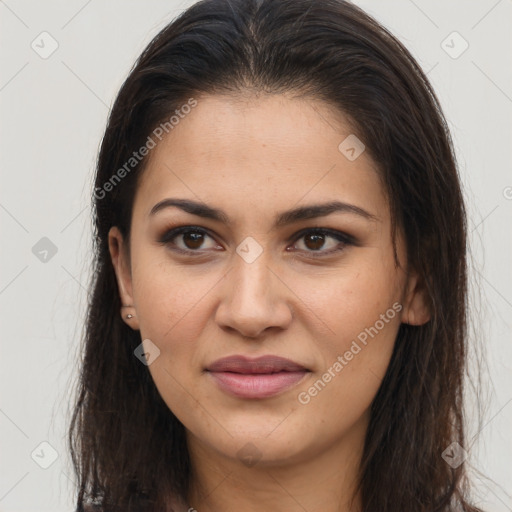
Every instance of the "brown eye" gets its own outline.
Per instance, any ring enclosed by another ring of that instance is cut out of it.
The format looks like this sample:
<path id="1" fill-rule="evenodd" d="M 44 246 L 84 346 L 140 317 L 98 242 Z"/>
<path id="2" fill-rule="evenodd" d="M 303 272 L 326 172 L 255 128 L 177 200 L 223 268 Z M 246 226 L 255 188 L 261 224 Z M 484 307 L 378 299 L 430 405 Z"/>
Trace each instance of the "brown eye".
<path id="1" fill-rule="evenodd" d="M 325 235 L 321 234 L 309 234 L 304 236 L 304 241 L 307 248 L 312 250 L 316 250 L 321 249 L 325 242 Z"/>
<path id="2" fill-rule="evenodd" d="M 200 248 L 204 240 L 204 234 L 196 232 L 189 232 L 183 234 L 183 242 L 187 249 L 196 249 Z"/>
<path id="3" fill-rule="evenodd" d="M 318 229 L 306 229 L 297 234 L 296 241 L 292 250 L 298 250 L 303 252 L 310 256 L 322 256 L 327 255 L 344 250 L 346 246 L 356 244 L 354 237 L 345 233 L 325 228 Z"/>
<path id="4" fill-rule="evenodd" d="M 209 234 L 205 230 L 191 226 L 185 226 L 173 229 L 165 233 L 159 240 L 161 244 L 166 245 L 175 250 L 190 253 L 195 252 L 199 253 L 204 250 L 211 249 L 217 250 L 222 249 Z"/>

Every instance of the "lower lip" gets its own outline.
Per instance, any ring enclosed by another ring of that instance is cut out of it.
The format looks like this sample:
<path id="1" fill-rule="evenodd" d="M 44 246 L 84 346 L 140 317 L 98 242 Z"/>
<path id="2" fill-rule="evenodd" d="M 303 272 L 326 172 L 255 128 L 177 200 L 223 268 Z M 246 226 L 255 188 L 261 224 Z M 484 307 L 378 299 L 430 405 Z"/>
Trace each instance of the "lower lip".
<path id="1" fill-rule="evenodd" d="M 251 398 L 256 399 L 267 398 L 278 394 L 300 382 L 308 372 L 304 371 L 283 372 L 279 372 L 271 374 L 244 374 L 229 372 L 209 372 L 218 385 L 224 391 L 239 398 Z"/>

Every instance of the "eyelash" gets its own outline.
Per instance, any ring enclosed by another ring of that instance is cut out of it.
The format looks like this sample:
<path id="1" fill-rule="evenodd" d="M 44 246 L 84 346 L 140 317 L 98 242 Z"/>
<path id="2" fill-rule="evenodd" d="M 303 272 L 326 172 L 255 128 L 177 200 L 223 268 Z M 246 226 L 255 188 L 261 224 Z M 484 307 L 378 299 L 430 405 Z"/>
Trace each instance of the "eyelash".
<path id="1" fill-rule="evenodd" d="M 344 245 L 327 251 L 317 250 L 302 251 L 315 258 L 322 257 L 336 253 L 344 250 L 346 245 L 356 245 L 356 240 L 351 236 L 345 233 L 339 231 L 326 228 L 305 228 L 294 235 L 291 239 L 295 245 L 302 237 L 311 234 L 319 234 L 334 238 Z M 171 246 L 171 250 L 187 255 L 197 256 L 201 254 L 201 249 L 193 250 L 179 248 L 172 242 L 177 236 L 188 233 L 198 233 L 213 238 L 208 231 L 197 226 L 184 226 L 172 229 L 163 234 L 159 241 L 162 245 Z"/>

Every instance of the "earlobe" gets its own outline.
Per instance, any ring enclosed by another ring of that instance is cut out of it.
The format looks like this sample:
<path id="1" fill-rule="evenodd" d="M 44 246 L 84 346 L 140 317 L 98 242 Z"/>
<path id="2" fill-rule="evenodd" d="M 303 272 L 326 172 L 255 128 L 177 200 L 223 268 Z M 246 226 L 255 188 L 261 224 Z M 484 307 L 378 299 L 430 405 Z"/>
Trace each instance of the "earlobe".
<path id="1" fill-rule="evenodd" d="M 404 302 L 404 309 L 402 315 L 402 323 L 418 326 L 423 325 L 429 321 L 431 317 L 430 307 L 427 298 L 427 292 L 423 281 L 419 279 L 417 275 L 413 275 L 409 278 L 406 292 L 406 296 Z"/>
<path id="2" fill-rule="evenodd" d="M 120 313 L 125 323 L 135 330 L 139 330 L 139 324 L 133 299 L 130 266 L 127 260 L 127 249 L 124 245 L 125 242 L 121 233 L 118 228 L 115 226 L 110 229 L 108 236 L 108 240 L 109 250 L 117 281 L 119 294 L 122 305 Z"/>

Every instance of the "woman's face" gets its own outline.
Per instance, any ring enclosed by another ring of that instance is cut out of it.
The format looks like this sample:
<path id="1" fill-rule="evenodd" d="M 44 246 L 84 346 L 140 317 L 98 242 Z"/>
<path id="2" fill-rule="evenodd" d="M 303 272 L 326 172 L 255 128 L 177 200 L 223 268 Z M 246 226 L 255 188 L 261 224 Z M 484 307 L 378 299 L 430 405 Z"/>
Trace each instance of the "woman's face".
<path id="1" fill-rule="evenodd" d="M 295 99 L 282 95 L 251 97 L 204 96 L 152 150 L 134 201 L 128 262 L 121 237 L 116 227 L 110 231 L 110 246 L 123 304 L 134 304 L 135 318 L 125 321 L 140 332 L 146 352 L 153 353 L 148 369 L 165 403 L 186 427 L 190 445 L 250 464 L 278 464 L 286 460 L 299 462 L 327 450 L 335 450 L 348 440 L 363 442 L 369 407 L 386 371 L 400 323 L 423 324 L 428 318 L 415 275 L 406 275 L 404 240 L 398 238 L 398 253 L 402 268 L 395 268 L 390 230 L 389 206 L 373 162 L 340 114 L 324 103 L 310 99 Z M 181 200 L 183 207 L 169 205 L 171 201 Z M 178 227 L 188 227 L 186 232 L 171 232 Z M 217 362 L 235 355 L 236 359 Z"/>

